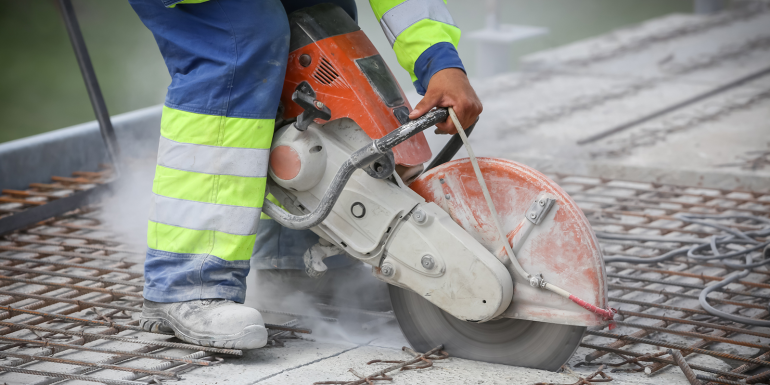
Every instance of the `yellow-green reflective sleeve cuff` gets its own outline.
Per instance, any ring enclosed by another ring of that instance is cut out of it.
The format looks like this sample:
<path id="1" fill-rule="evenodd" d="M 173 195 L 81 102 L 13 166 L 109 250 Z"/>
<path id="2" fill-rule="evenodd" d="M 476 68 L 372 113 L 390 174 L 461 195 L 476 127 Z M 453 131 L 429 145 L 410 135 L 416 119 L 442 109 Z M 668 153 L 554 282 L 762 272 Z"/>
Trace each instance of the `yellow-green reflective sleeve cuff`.
<path id="1" fill-rule="evenodd" d="M 424 19 L 412 25 L 399 35 L 394 44 L 393 48 L 400 65 L 410 74 L 412 82 L 418 81 L 414 68 L 415 63 L 423 52 L 435 44 L 443 42 L 449 42 L 456 48 L 460 38 L 461 32 L 459 28 L 443 23 L 427 19 Z"/>
<path id="2" fill-rule="evenodd" d="M 384 14 L 396 6 L 409 0 L 369 0 L 370 5 L 378 21 L 379 22 Z M 443 0 L 444 4 L 446 4 L 448 0 Z"/>

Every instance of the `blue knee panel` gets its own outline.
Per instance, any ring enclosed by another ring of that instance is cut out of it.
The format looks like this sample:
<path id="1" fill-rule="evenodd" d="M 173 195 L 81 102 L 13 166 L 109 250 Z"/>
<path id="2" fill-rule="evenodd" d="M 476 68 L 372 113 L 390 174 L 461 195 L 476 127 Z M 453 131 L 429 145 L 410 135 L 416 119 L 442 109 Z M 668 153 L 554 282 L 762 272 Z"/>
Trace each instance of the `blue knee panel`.
<path id="1" fill-rule="evenodd" d="M 201 114 L 258 119 L 275 119 L 286 70 L 290 34 L 287 15 L 280 0 L 213 0 L 198 4 L 178 4 L 173 8 L 166 8 L 161 0 L 129 0 L 142 21 L 153 33 L 172 79 L 165 102 L 168 107 Z"/>

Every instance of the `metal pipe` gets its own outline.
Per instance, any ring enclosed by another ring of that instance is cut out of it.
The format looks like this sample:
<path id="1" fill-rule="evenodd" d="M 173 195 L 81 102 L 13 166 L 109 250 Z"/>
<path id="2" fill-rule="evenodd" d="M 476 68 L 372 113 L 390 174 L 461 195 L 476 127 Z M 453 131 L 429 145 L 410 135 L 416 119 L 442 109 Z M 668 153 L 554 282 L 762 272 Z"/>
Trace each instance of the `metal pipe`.
<path id="1" fill-rule="evenodd" d="M 75 252 L 46 250 L 38 249 L 32 249 L 15 246 L 8 246 L 0 245 L 0 250 L 22 252 L 39 254 L 44 255 L 51 255 L 68 257 L 73 258 L 82 258 L 86 259 L 108 261 L 117 263 L 122 262 L 136 264 L 143 263 L 143 258 L 131 257 L 123 257 L 119 258 L 115 257 L 87 254 Z"/>
<path id="2" fill-rule="evenodd" d="M 91 61 L 71 0 L 59 0 L 60 9 L 79 67 L 81 71 L 90 100 L 100 127 L 100 132 L 104 141 L 107 151 L 116 173 L 117 178 L 120 170 L 119 163 L 120 152 L 115 132 Z"/>
<path id="3" fill-rule="evenodd" d="M 170 348 L 181 349 L 199 350 L 214 353 L 234 355 L 239 356 L 244 355 L 241 350 L 210 347 L 180 343 L 169 342 L 158 340 L 144 340 L 110 335 L 82 332 L 78 332 L 44 327 L 32 325 L 26 325 L 0 321 L 0 326 L 24 330 L 33 330 L 56 334 L 61 334 L 80 337 L 86 339 L 100 339 L 139 344 Z M 5 353 L 0 352 L 0 356 Z"/>
<path id="4" fill-rule="evenodd" d="M 698 299 L 699 295 L 688 294 L 658 289 L 652 289 L 641 287 L 637 287 L 614 284 L 608 284 L 608 288 L 611 290 L 618 290 L 653 293 L 668 297 L 676 297 L 692 299 Z M 710 301 L 733 305 L 742 307 L 760 309 L 764 310 L 768 308 L 766 305 L 744 302 L 715 298 L 709 298 Z"/>
<path id="5" fill-rule="evenodd" d="M 705 340 L 749 347 L 759 349 L 767 349 L 769 345 L 748 342 L 744 341 L 740 341 L 733 339 L 700 333 L 684 331 L 669 329 L 652 325 L 646 325 L 621 321 L 615 322 L 619 326 L 624 326 L 651 331 L 659 332 L 690 337 L 699 338 Z"/>
<path id="6" fill-rule="evenodd" d="M 125 274 L 134 277 L 142 277 L 143 275 L 141 272 L 124 269 L 114 268 L 110 268 L 74 263 L 58 262 L 42 259 L 25 258 L 8 256 L 0 254 L 0 259 L 17 262 L 24 264 L 30 264 L 54 266 L 66 268 L 72 268 L 98 271 L 104 274 L 109 273 Z M 119 261 L 114 261 L 119 263 Z"/>
<path id="7" fill-rule="evenodd" d="M 735 373 L 743 375 L 748 371 L 756 369 L 759 365 L 747 364 L 743 364 L 731 370 L 731 373 Z M 770 357 L 770 351 L 766 351 L 760 355 L 756 357 L 757 359 L 768 360 Z M 770 370 L 761 374 L 767 373 L 770 374 Z"/>
<path id="8" fill-rule="evenodd" d="M 660 204 L 667 204 L 678 205 L 686 208 L 693 207 L 703 208 L 720 212 L 724 211 L 735 212 L 747 212 L 756 215 L 770 215 L 770 210 L 754 208 L 724 207 L 700 203 L 654 198 L 656 197 L 647 197 L 637 196 L 627 197 L 616 195 L 597 193 L 587 193 L 583 191 L 578 192 L 573 192 L 570 196 L 578 202 L 584 201 L 589 202 L 580 196 L 583 196 L 605 198 L 620 200 L 655 203 Z M 593 201 L 592 203 L 608 204 L 608 201 Z"/>
<path id="9" fill-rule="evenodd" d="M 581 209 L 585 214 L 592 213 L 597 213 L 605 215 L 614 216 L 627 216 L 644 218 L 652 220 L 660 220 L 679 221 L 681 220 L 670 215 L 660 215 L 637 212 L 638 211 L 629 211 L 606 209 L 598 208 L 590 208 L 582 207 Z"/>
<path id="10" fill-rule="evenodd" d="M 765 371 L 765 372 L 752 376 L 746 379 L 746 383 L 749 384 L 753 384 L 767 382 L 767 380 L 770 380 L 770 371 Z"/>
<path id="11" fill-rule="evenodd" d="M 699 274 L 652 268 L 629 264 L 614 264 L 611 266 L 626 269 L 648 272 L 653 272 L 671 276 L 672 275 L 711 281 L 722 281 L 728 278 Z M 739 280 L 738 283 L 744 286 L 751 287 L 770 289 L 770 284 L 764 283 Z"/>
<path id="12" fill-rule="evenodd" d="M 680 351 L 676 350 L 668 349 L 667 352 L 669 354 L 673 357 L 675 361 L 680 368 L 691 385 L 701 385 L 701 383 L 696 377 L 696 375 L 686 361 L 682 355 Z"/>
<path id="13" fill-rule="evenodd" d="M 379 139 L 375 140 L 370 144 L 354 152 L 341 166 L 317 206 L 312 212 L 302 215 L 294 215 L 284 210 L 277 205 L 268 200 L 264 200 L 263 211 L 274 220 L 285 227 L 296 230 L 304 230 L 318 225 L 328 216 L 350 177 L 356 169 L 366 167 L 372 162 L 384 156 L 396 146 L 437 123 L 444 121 L 448 115 L 447 109 L 439 108 L 429 112 L 417 119 L 403 125 Z"/>
<path id="14" fill-rule="evenodd" d="M 707 355 L 719 358 L 734 360 L 756 364 L 768 367 L 770 367 L 770 362 L 726 353 L 717 352 L 709 350 L 670 343 L 643 338 L 638 338 L 622 335 L 618 335 L 599 331 L 587 330 L 586 334 L 602 337 L 625 340 L 636 343 L 640 343 L 685 351 L 691 353 L 695 353 Z"/>
<path id="15" fill-rule="evenodd" d="M 10 296 L 16 298 L 15 301 L 18 301 L 18 298 L 33 299 L 37 299 L 49 303 L 53 302 L 56 303 L 68 303 L 77 305 L 82 310 L 92 307 L 108 308 L 122 311 L 141 312 L 143 309 L 128 306 L 118 305 L 111 303 L 105 303 L 93 301 L 80 300 L 42 295 L 9 291 L 0 289 L 0 295 Z"/>
<path id="16" fill-rule="evenodd" d="M 23 368 L 18 368 L 4 365 L 0 365 L 0 370 L 4 371 L 20 373 L 48 377 L 60 378 L 70 380 L 77 380 L 89 382 L 97 382 L 110 385 L 147 385 L 146 383 L 133 381 L 118 380 L 106 378 L 92 377 L 81 375 L 56 372 L 35 370 Z"/>
<path id="17" fill-rule="evenodd" d="M 692 197 L 701 199 L 708 198 L 737 202 L 741 204 L 746 203 L 754 203 L 760 205 L 768 204 L 755 198 L 743 198 L 729 195 L 735 191 L 726 189 L 712 188 L 708 189 L 718 191 L 721 195 L 715 196 L 711 196 L 684 191 L 681 191 L 683 186 L 665 183 L 650 183 L 656 187 L 669 187 L 678 189 L 673 191 L 650 189 L 651 188 L 636 187 L 632 185 L 612 185 L 611 189 L 626 190 L 647 193 L 654 193 L 658 195 L 672 195 Z M 599 179 L 600 183 L 590 183 L 578 181 L 563 181 L 558 184 L 572 184 L 591 187 L 591 188 L 602 187 L 608 187 L 606 183 L 613 182 L 627 182 L 638 183 L 639 181 L 624 179 L 608 179 L 594 176 L 584 175 L 574 175 L 559 173 L 558 172 L 554 175 L 557 181 L 572 177 L 579 177 L 593 179 Z M 711 202 L 709 200 L 701 203 Z"/>
<path id="18" fill-rule="evenodd" d="M 23 273 L 28 274 L 59 277 L 68 278 L 77 280 L 98 282 L 107 284 L 131 286 L 139 288 L 143 288 L 143 283 L 115 279 L 105 278 L 97 276 L 85 276 L 76 274 L 62 273 L 54 271 L 39 270 L 6 266 L 0 266 L 0 270 L 20 272 Z"/>
<path id="19" fill-rule="evenodd" d="M 60 238 L 79 239 L 110 244 L 115 244 L 119 245 L 123 243 L 114 239 L 103 238 L 97 237 L 92 237 L 87 235 L 68 233 L 49 233 L 40 231 L 36 231 L 33 229 L 26 231 L 26 234 L 38 235 L 39 236 L 55 238 Z M 55 224 L 51 227 L 58 227 Z"/>
<path id="20" fill-rule="evenodd" d="M 672 286 L 677 286 L 703 290 L 708 286 L 701 285 L 655 279 L 638 277 L 616 274 L 607 273 L 607 277 L 618 278 L 651 283 L 655 283 Z M 716 291 L 764 299 L 770 299 L 770 295 L 765 295 L 743 291 L 735 290 L 721 287 L 713 289 Z"/>
<path id="21" fill-rule="evenodd" d="M 607 354 L 609 352 L 598 350 L 593 352 L 586 355 L 584 359 L 587 363 L 595 360 Z M 643 329 L 638 331 L 631 334 L 632 337 L 643 338 L 651 334 L 651 331 Z M 606 347 L 615 348 L 620 348 L 629 344 L 629 343 L 625 341 L 615 340 Z M 662 321 L 657 323 L 652 326 L 660 327 L 664 327 L 668 324 Z M 616 321 L 616 325 L 620 323 Z"/>
<path id="22" fill-rule="evenodd" d="M 111 327 L 120 330 L 129 330 L 142 332 L 146 332 L 143 328 L 133 325 L 123 324 L 112 322 L 100 321 L 83 318 L 75 317 L 54 313 L 10 307 L 6 306 L 0 306 L 0 310 L 4 310 L 10 314 L 16 313 L 20 313 L 44 317 L 48 317 L 76 323 L 84 323 L 98 326 Z"/>
<path id="23" fill-rule="evenodd" d="M 679 311 L 687 313 L 695 314 L 708 315 L 709 313 L 701 309 L 687 308 L 669 305 L 648 302 L 615 297 L 608 297 L 609 301 L 622 303 L 626 303 L 635 305 L 652 307 L 669 310 Z"/>
<path id="24" fill-rule="evenodd" d="M 210 365 L 210 362 L 198 360 L 186 359 L 179 357 L 175 357 L 164 355 L 145 353 L 140 353 L 129 351 L 113 349 L 99 348 L 86 346 L 52 342 L 19 338 L 4 336 L 0 336 L 0 340 L 35 345 L 40 345 L 47 347 L 69 349 L 110 354 L 116 354 L 126 356 L 146 358 L 167 361 L 174 361 L 195 364 L 205 366 Z"/>
<path id="25" fill-rule="evenodd" d="M 172 378 L 179 380 L 179 377 L 174 373 L 137 368 L 106 364 L 102 364 L 85 361 L 56 357 L 52 357 L 41 355 L 33 355 L 17 353 L 0 352 L 0 357 L 9 357 L 18 358 L 27 362 L 34 361 L 43 361 L 63 364 L 93 367 L 100 369 L 133 372 Z"/>
<path id="26" fill-rule="evenodd" d="M 617 354 L 623 356 L 623 355 L 627 356 L 640 357 L 647 355 L 646 354 L 634 352 L 634 351 L 619 349 L 585 343 L 581 343 L 580 346 L 591 349 L 605 351 Z M 721 371 L 715 368 L 691 364 L 691 368 L 698 370 L 723 376 L 727 376 L 737 378 L 747 378 L 748 376 L 743 374 Z M 644 360 L 648 361 L 662 363 L 671 365 L 676 364 L 673 360 L 653 356 L 649 356 Z"/>
<path id="27" fill-rule="evenodd" d="M 124 363 L 130 360 L 137 359 L 133 357 L 127 357 L 116 355 L 111 356 L 96 362 L 102 364 L 113 364 Z M 81 375 L 93 373 L 101 369 L 97 369 L 88 367 L 78 367 L 69 372 L 71 374 L 79 374 Z M 131 351 L 133 352 L 142 353 L 150 353 L 159 349 L 157 346 L 143 346 L 137 349 Z M 60 382 L 59 380 L 53 378 L 49 378 L 36 383 L 34 385 L 49 385 Z M 199 358 L 207 353 L 198 351 L 200 352 L 195 352 L 200 356 L 190 357 L 192 355 L 182 356 L 186 358 Z M 113 329 L 106 329 L 105 331 L 101 331 L 98 333 L 111 332 L 117 332 Z M 125 377 L 121 380 L 132 380 L 143 375 L 137 375 L 139 376 L 129 378 Z M 155 368 L 158 365 L 146 369 L 155 370 L 163 370 Z M 171 362 L 167 361 L 162 364 L 174 364 Z M 189 365 L 193 367 L 197 365 L 185 364 L 180 365 Z"/>
<path id="28" fill-rule="evenodd" d="M 172 367 L 176 363 L 172 362 L 163 362 L 158 364 L 151 367 L 151 369 L 156 370 L 167 370 Z M 193 359 L 204 359 L 207 355 L 206 353 L 199 351 L 183 356 L 184 358 Z M 122 379 L 126 380 L 134 380 L 143 377 L 140 373 L 134 373 L 136 374 L 127 375 Z M 179 367 L 193 366 L 189 364 L 183 364 Z M 173 369 L 168 371 L 171 373 L 177 373 Z"/>
<path id="29" fill-rule="evenodd" d="M 16 243 L 34 244 L 56 246 L 68 248 L 90 249 L 100 251 L 105 251 L 117 253 L 135 254 L 140 255 L 145 255 L 146 251 L 142 251 L 127 249 L 123 249 L 101 245 L 87 244 L 75 244 L 64 242 L 55 242 L 43 240 L 25 238 L 15 235 L 15 236 L 8 237 Z"/>
<path id="30" fill-rule="evenodd" d="M 143 298 L 142 292 L 131 292 L 119 290 L 106 289 L 102 288 L 78 285 L 52 282 L 22 278 L 8 277 L 9 276 L 0 275 L 0 281 L 8 281 L 24 283 L 38 285 L 51 286 L 63 288 L 68 288 L 80 291 L 94 292 L 98 292 L 112 295 L 116 297 L 120 297 L 125 296 Z"/>
<path id="31" fill-rule="evenodd" d="M 681 318 L 670 317 L 645 313 L 636 312 L 618 309 L 618 314 L 630 317 L 636 317 L 661 320 L 671 323 L 684 324 L 727 331 L 728 332 L 737 333 L 755 336 L 763 338 L 770 338 L 770 334 L 760 332 L 749 329 L 746 329 L 706 322 L 692 320 Z"/>
<path id="32" fill-rule="evenodd" d="M 589 219 L 591 225 L 608 225 L 621 227 L 625 229 L 632 228 L 639 228 L 657 230 L 665 234 L 671 232 L 675 232 L 685 234 L 690 234 L 698 236 L 710 236 L 714 234 L 704 231 L 680 229 L 682 228 L 673 229 L 669 227 L 657 226 L 641 223 L 632 223 L 616 221 Z M 584 202 L 576 199 L 576 203 L 582 203 Z M 585 202 L 589 204 L 593 202 Z"/>

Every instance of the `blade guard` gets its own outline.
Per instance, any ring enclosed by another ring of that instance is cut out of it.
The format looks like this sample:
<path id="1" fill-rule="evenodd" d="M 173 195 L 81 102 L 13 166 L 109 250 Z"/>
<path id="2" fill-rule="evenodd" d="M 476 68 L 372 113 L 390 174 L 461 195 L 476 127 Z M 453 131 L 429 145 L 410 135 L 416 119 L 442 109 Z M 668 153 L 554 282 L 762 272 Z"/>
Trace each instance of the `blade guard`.
<path id="1" fill-rule="evenodd" d="M 532 275 L 542 274 L 544 279 L 601 308 L 607 308 L 606 274 L 602 254 L 589 222 L 582 211 L 563 189 L 538 171 L 513 161 L 490 158 L 477 158 L 499 216 L 503 229 L 522 267 Z M 442 207 L 454 220 L 492 253 L 500 257 L 505 253 L 469 159 L 459 159 L 435 168 L 419 177 L 410 187 L 425 199 Z M 514 274 L 514 293 L 512 304 L 504 313 L 503 317 L 561 324 L 588 326 L 604 325 L 608 322 L 601 317 L 588 311 L 572 301 L 545 290 L 534 287 Z M 553 207 L 533 224 L 525 217 L 535 201 L 543 197 L 555 199 Z"/>

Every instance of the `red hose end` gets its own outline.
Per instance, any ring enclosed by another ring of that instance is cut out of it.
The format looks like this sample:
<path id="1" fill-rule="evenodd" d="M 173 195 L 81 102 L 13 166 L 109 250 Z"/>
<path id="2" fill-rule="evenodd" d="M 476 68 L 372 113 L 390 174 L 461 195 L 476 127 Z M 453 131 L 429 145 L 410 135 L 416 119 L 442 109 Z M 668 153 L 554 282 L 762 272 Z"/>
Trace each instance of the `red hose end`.
<path id="1" fill-rule="evenodd" d="M 608 321 L 613 321 L 614 315 L 618 310 L 612 308 L 606 309 L 602 309 L 583 300 L 579 298 L 574 295 L 570 295 L 569 299 L 587 310 L 600 316 L 603 320 Z M 610 331 L 615 327 L 615 322 L 610 322 Z"/>

